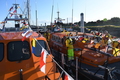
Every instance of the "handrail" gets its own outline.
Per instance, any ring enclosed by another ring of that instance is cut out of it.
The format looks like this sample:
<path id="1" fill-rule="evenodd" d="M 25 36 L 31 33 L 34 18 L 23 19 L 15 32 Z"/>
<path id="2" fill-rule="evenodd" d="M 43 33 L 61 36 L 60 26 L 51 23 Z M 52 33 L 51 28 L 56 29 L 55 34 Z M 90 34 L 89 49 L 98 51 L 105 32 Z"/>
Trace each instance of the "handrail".
<path id="1" fill-rule="evenodd" d="M 112 57 L 113 55 L 114 54 L 107 53 L 99 50 L 95 48 L 91 48 L 85 47 L 85 48 L 98 52 L 107 56 Z"/>

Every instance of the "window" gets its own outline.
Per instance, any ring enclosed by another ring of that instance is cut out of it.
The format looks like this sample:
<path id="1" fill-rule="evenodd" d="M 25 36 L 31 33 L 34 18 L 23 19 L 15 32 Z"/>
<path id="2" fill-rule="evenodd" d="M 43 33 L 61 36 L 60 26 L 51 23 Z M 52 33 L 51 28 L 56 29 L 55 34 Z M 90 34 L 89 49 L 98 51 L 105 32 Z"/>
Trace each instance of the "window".
<path id="1" fill-rule="evenodd" d="M 39 40 L 36 42 L 36 47 L 35 47 L 33 52 L 35 56 L 40 57 L 40 55 L 42 50 L 42 47 L 47 50 L 47 52 L 49 53 L 49 50 L 48 47 L 45 41 L 42 40 Z M 43 46 L 41 47 L 41 46 Z"/>
<path id="2" fill-rule="evenodd" d="M 28 42 L 26 41 L 21 42 L 23 41 L 11 41 L 13 42 L 9 42 L 7 48 L 8 46 L 8 60 L 11 61 L 18 61 L 25 60 L 30 58 L 30 47 Z"/>
<path id="3" fill-rule="evenodd" d="M 4 44 L 2 43 L 0 43 L 0 61 L 4 60 L 3 59 L 4 53 Z"/>

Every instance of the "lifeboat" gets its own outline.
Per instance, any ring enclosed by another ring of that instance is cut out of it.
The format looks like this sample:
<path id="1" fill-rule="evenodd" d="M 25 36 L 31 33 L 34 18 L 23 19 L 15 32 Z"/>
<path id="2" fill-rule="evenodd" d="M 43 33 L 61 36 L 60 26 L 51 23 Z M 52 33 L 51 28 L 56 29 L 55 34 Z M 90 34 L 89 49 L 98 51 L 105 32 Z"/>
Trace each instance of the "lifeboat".
<path id="1" fill-rule="evenodd" d="M 50 51 L 50 49 L 47 42 L 46 38 L 41 35 L 41 34 L 31 30 L 29 26 L 27 24 L 30 24 L 26 22 L 29 20 L 24 16 L 20 15 L 16 13 L 18 8 L 18 4 L 14 4 L 13 6 L 15 9 L 15 11 L 13 15 L 15 16 L 15 18 L 13 17 L 9 18 L 8 16 L 12 16 L 11 15 L 10 13 L 5 19 L 3 23 L 3 28 L 1 32 L 0 33 L 0 69 L 0 80 L 57 80 L 58 78 L 61 80 L 61 78 L 59 78 L 60 74 L 59 72 L 56 72 L 56 66 L 52 59 L 53 57 Z M 11 29 L 13 29 L 14 30 L 9 29 L 8 30 L 6 26 L 8 20 L 9 21 L 14 21 L 15 23 L 15 27 Z M 45 57 L 41 54 L 46 54 L 47 57 Z M 46 67 L 42 69 L 42 66 L 46 66 Z M 43 59 L 46 59 L 44 62 Z M 24 25 L 24 26 L 20 26 L 20 25 Z M 26 27 L 23 27 L 26 26 L 27 25 L 27 29 Z"/>
<path id="2" fill-rule="evenodd" d="M 71 75 L 77 79 L 82 79 L 82 77 L 85 77 L 85 80 L 119 80 L 120 70 L 119 65 L 120 67 L 120 57 L 117 57 L 113 55 L 113 47 L 107 47 L 107 51 L 106 52 L 106 47 L 103 48 L 103 46 L 101 47 L 102 44 L 101 43 L 91 44 L 91 42 L 94 38 L 94 35 L 90 33 L 86 33 L 78 32 L 77 36 L 76 33 L 76 32 L 54 32 L 56 33 L 51 33 L 49 43 L 50 48 L 52 49 L 52 53 L 56 60 L 59 61 L 60 64 L 64 66 L 65 70 L 67 70 Z M 69 37 L 72 38 L 74 42 L 73 47 L 74 45 L 74 61 L 72 63 L 68 63 L 67 54 L 67 48 L 65 43 L 66 37 L 67 37 L 69 33 L 70 33 L 73 35 Z M 85 39 L 86 38 L 89 40 L 86 40 Z M 85 38 L 83 40 L 82 38 Z"/>

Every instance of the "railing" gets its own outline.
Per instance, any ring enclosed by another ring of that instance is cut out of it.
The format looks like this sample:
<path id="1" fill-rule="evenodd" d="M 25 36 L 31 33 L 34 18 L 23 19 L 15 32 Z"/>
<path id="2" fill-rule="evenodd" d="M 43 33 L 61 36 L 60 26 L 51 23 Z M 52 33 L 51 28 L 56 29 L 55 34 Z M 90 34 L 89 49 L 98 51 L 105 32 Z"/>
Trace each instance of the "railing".
<path id="1" fill-rule="evenodd" d="M 52 49 L 52 53 L 54 57 L 55 60 L 61 65 L 63 69 L 67 71 L 70 75 L 71 76 L 76 80 L 80 80 L 82 75 L 83 76 L 86 78 L 88 79 L 86 80 L 91 80 L 91 77 L 89 77 L 86 75 L 84 74 L 88 74 L 91 75 L 96 76 L 96 80 L 98 78 L 102 80 L 109 80 L 111 77 L 111 80 L 115 80 L 113 78 L 113 74 L 112 76 L 111 71 L 115 68 L 109 68 L 105 65 L 108 64 L 107 59 L 106 60 L 104 64 L 102 65 L 98 65 L 88 61 L 83 61 L 85 62 L 96 66 L 98 67 L 93 67 L 82 63 L 83 60 L 81 59 L 82 55 L 82 54 L 81 54 L 79 58 L 77 57 L 75 57 L 74 61 L 69 62 L 68 59 L 67 55 L 65 54 Z M 105 53 L 101 52 L 101 54 L 105 54 L 109 59 L 109 56 L 112 56 L 107 53 Z M 61 72 L 61 76 L 60 77 L 64 78 L 64 76 L 62 76 L 63 72 L 59 67 L 59 71 Z M 110 75 L 110 78 L 108 78 L 108 75 Z M 80 49 L 79 49 L 81 52 L 82 53 L 82 50 Z M 97 52 L 100 52 L 100 51 L 97 50 Z M 89 69 L 86 67 L 90 67 Z M 94 72 L 93 70 L 94 68 Z"/>

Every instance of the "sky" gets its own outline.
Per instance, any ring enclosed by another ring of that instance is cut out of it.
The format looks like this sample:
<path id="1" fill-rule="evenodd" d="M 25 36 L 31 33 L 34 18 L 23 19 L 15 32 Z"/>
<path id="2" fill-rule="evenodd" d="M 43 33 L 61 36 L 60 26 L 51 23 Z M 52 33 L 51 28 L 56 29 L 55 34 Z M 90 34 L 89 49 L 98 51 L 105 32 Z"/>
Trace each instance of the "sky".
<path id="1" fill-rule="evenodd" d="M 58 13 L 57 15 L 58 10 L 60 12 L 59 15 L 60 18 L 65 19 L 63 22 L 63 23 L 72 22 L 72 9 L 73 11 L 73 22 L 76 22 L 80 21 L 80 14 L 83 13 L 84 13 L 84 21 L 87 22 L 92 21 L 103 20 L 105 18 L 110 19 L 114 17 L 120 17 L 120 0 L 30 0 L 30 23 L 34 25 L 36 25 L 36 10 L 37 12 L 37 25 L 45 25 L 45 22 L 48 26 L 51 22 L 52 8 L 53 5 L 53 14 L 52 21 L 53 23 L 56 17 L 57 19 Z M 25 2 L 28 0 L 0 0 L 0 18 L 0 22 L 3 21 L 9 12 L 10 6 L 11 8 L 12 4 L 16 3 L 20 4 L 20 8 L 24 10 L 25 6 Z"/>

